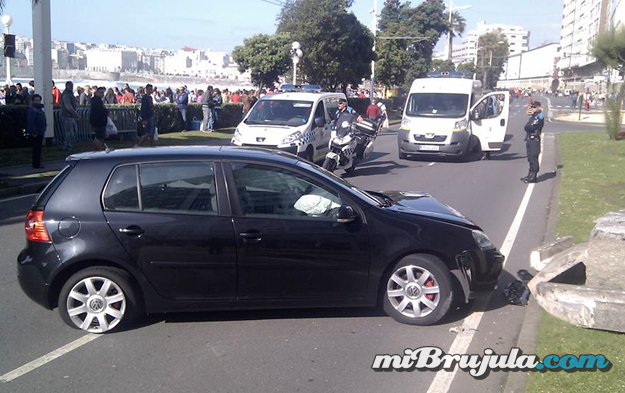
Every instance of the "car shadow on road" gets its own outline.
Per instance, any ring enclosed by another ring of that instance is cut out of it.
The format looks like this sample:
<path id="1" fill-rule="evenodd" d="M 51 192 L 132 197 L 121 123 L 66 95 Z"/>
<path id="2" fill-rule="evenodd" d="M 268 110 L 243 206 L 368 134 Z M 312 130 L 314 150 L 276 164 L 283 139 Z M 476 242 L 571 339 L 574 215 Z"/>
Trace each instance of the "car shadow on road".
<path id="1" fill-rule="evenodd" d="M 209 312 L 188 312 L 168 314 L 150 315 L 143 323 L 145 326 L 161 322 L 170 323 L 211 322 L 270 320 L 313 319 L 361 318 L 389 318 L 380 307 L 357 307 L 355 308 L 327 308 L 293 309 L 256 310 L 221 311 Z"/>
<path id="2" fill-rule="evenodd" d="M 186 312 L 163 314 L 152 314 L 127 329 L 131 330 L 160 323 L 226 322 L 239 321 L 272 320 L 313 319 L 375 318 L 391 318 L 382 309 L 381 304 L 373 307 L 327 308 L 274 309 L 264 310 L 246 310 L 199 312 Z M 454 303 L 453 308 L 450 313 L 433 326 L 458 323 L 475 312 L 477 302 L 473 300 L 466 304 L 463 299 L 457 299 Z M 510 305 L 502 292 L 509 283 L 517 279 L 508 272 L 504 270 L 500 276 L 498 286 L 492 293 L 485 311 L 493 311 Z"/>

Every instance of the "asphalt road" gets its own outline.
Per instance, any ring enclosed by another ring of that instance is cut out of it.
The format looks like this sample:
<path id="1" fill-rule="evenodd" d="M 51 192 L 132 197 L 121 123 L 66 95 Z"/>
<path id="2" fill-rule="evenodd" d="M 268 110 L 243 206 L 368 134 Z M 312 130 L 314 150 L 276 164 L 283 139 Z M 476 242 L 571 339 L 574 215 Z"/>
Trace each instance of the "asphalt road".
<path id="1" fill-rule="evenodd" d="M 480 382 L 460 370 L 450 384 L 434 382 L 437 372 L 373 372 L 371 366 L 375 354 L 402 354 L 405 348 L 436 346 L 447 352 L 458 335 L 449 329 L 463 326 L 465 316 L 474 314 L 468 305 L 437 326 L 417 327 L 399 324 L 376 309 L 293 310 L 162 315 L 149 317 L 142 326 L 115 334 L 104 335 L 0 386 L 1 392 L 76 391 L 120 392 L 369 392 L 382 391 L 405 392 L 440 391 L 463 392 L 502 392 L 508 373 L 494 372 Z M 523 102 L 516 100 L 512 105 L 508 135 L 504 149 L 490 160 L 462 163 L 439 159 L 424 161 L 398 159 L 396 130 L 379 135 L 372 159 L 358 167 L 348 180 L 358 186 L 369 189 L 393 189 L 425 191 L 457 209 L 480 225 L 500 248 L 509 250 L 504 273 L 499 286 L 488 302 L 480 323 L 473 330 L 468 353 L 483 353 L 483 348 L 491 348 L 498 353 L 507 353 L 516 343 L 527 308 L 507 305 L 501 293 L 518 269 L 527 268 L 530 250 L 544 242 L 552 195 L 558 174 L 554 133 L 572 128 L 562 124 L 546 124 L 541 172 L 536 186 L 530 186 L 518 180 L 527 173 L 523 125 L 527 117 Z M 4 375 L 85 335 L 66 326 L 56 312 L 46 311 L 25 297 L 17 284 L 15 259 L 24 244 L 23 217 L 32 200 L 33 196 L 0 201 L 0 354 L 0 375 Z M 520 206 L 531 187 L 528 208 L 517 220 L 520 224 L 517 234 L 509 233 Z"/>

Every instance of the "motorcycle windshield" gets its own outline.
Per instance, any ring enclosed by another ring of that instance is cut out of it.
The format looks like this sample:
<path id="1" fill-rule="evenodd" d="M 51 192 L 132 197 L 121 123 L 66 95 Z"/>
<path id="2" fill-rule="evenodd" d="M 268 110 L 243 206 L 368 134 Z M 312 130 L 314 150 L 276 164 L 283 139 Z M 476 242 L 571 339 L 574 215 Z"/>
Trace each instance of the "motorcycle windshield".
<path id="1" fill-rule="evenodd" d="M 344 112 L 337 117 L 335 125 L 336 125 L 336 132 L 337 136 L 342 137 L 346 136 L 351 130 L 351 125 L 356 119 L 356 115 Z"/>

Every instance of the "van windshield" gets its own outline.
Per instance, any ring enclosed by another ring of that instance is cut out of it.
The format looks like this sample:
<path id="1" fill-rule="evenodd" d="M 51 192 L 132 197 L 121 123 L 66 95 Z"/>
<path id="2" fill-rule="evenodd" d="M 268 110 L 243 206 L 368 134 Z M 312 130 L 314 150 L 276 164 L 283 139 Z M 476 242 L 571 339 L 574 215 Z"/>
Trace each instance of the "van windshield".
<path id="1" fill-rule="evenodd" d="M 311 111 L 314 103 L 310 101 L 280 100 L 263 99 L 258 101 L 251 110 L 249 115 L 244 122 L 249 125 L 276 125 L 296 127 L 307 123 L 311 115 Z"/>
<path id="2" fill-rule="evenodd" d="M 409 96 L 406 108 L 406 116 L 429 117 L 456 118 L 464 117 L 467 114 L 469 94 L 439 93 L 413 93 Z"/>

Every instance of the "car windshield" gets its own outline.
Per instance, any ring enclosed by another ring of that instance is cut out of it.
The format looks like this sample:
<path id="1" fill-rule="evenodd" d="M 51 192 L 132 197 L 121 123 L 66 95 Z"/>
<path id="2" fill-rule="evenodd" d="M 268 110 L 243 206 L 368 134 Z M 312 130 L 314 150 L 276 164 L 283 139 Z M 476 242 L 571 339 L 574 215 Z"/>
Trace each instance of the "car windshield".
<path id="1" fill-rule="evenodd" d="M 296 127 L 307 123 L 311 116 L 311 111 L 314 103 L 310 101 L 282 100 L 262 99 L 255 104 L 245 122 L 247 125 L 276 125 Z"/>
<path id="2" fill-rule="evenodd" d="M 414 93 L 409 96 L 406 111 L 406 116 L 429 117 L 456 118 L 465 116 L 467 111 L 469 95 L 465 94 L 443 93 Z"/>

